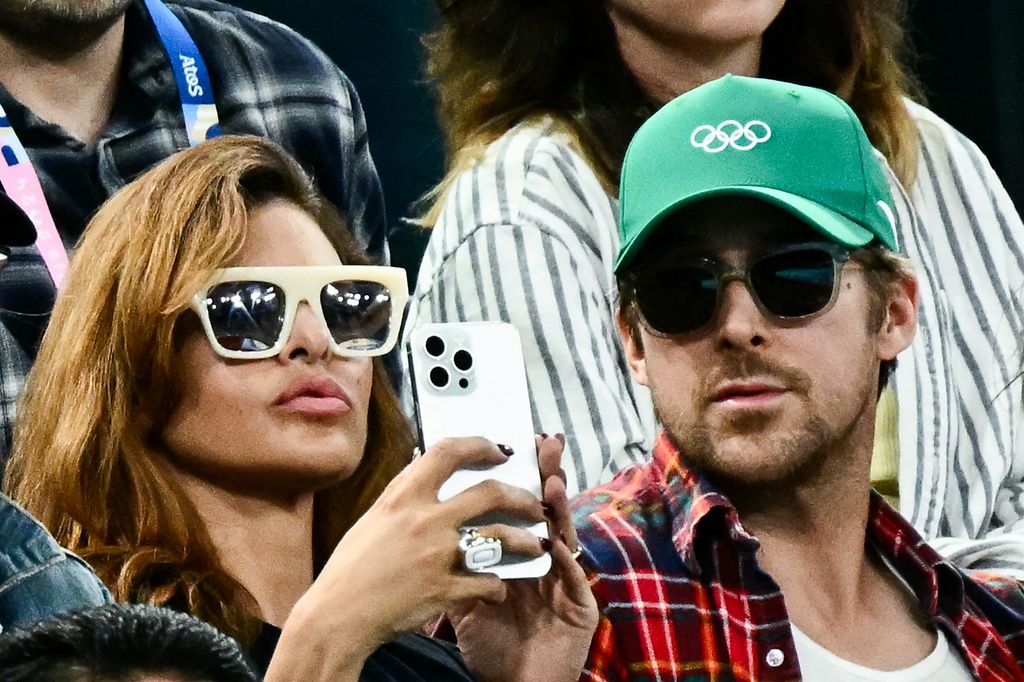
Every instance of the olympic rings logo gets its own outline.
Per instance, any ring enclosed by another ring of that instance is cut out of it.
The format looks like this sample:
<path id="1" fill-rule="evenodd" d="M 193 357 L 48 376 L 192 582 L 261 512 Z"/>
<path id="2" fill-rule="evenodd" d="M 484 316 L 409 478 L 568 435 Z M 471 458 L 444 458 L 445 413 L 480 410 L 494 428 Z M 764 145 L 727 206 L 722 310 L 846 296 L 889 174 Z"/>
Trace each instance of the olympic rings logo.
<path id="1" fill-rule="evenodd" d="M 694 129 L 690 139 L 692 146 L 708 153 L 718 153 L 730 147 L 739 151 L 749 151 L 759 144 L 768 141 L 772 134 L 770 127 L 761 120 L 753 120 L 743 124 L 735 120 L 728 120 L 721 123 L 716 127 L 709 125 L 702 125 Z"/>

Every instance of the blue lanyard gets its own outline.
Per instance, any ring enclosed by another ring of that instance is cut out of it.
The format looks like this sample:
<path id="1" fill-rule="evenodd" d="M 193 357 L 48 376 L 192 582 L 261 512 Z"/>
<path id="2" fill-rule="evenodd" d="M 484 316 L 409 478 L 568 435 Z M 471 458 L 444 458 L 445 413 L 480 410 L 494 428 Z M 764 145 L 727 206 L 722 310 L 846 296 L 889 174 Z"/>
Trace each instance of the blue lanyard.
<path id="1" fill-rule="evenodd" d="M 197 46 L 181 22 L 161 0 L 144 0 L 169 59 L 177 84 L 185 126 L 190 145 L 194 146 L 207 139 L 220 135 L 219 120 L 213 96 L 213 92 L 205 62 Z"/>
<path id="2" fill-rule="evenodd" d="M 171 64 L 177 83 L 186 130 L 190 146 L 195 146 L 207 139 L 220 135 L 220 127 L 208 71 L 197 46 L 179 19 L 159 0 L 144 0 Z M 9 121 L 4 110 L 0 106 L 0 182 L 6 192 L 25 212 L 32 220 L 38 234 L 36 245 L 56 287 L 60 289 L 68 264 L 68 258 L 51 212 L 45 201 L 38 176 L 24 148 Z"/>

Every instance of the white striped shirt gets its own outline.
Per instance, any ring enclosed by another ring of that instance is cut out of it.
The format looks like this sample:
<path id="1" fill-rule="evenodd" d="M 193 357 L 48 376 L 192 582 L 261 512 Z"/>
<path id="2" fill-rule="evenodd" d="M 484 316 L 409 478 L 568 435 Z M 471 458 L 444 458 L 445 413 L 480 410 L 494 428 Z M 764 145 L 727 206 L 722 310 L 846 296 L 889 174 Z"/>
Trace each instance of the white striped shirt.
<path id="1" fill-rule="evenodd" d="M 919 329 L 910 350 L 901 355 L 895 381 L 899 413 L 901 511 L 938 547 L 965 566 L 1024 569 L 1024 450 L 1021 446 L 1021 385 L 1012 383 L 1021 365 L 1024 226 L 981 151 L 927 109 L 909 103 L 922 139 L 921 168 L 909 200 L 893 176 L 899 244 L 916 265 L 920 284 Z M 548 122 L 521 124 L 491 145 L 483 159 L 455 181 L 424 255 L 405 333 L 422 323 L 461 320 L 505 320 L 517 325 L 522 336 L 537 429 L 568 434 L 566 467 L 571 491 L 606 481 L 619 469 L 646 458 L 656 429 L 649 394 L 631 380 L 615 322 L 615 282 L 612 270 L 618 251 L 617 206 L 567 137 Z"/>
<path id="2" fill-rule="evenodd" d="M 1024 434 L 1020 351 L 1024 333 L 1024 224 L 984 155 L 976 146 L 927 109 L 909 104 L 921 138 L 921 161 L 911 197 L 918 221 L 901 221 L 900 245 L 917 267 L 921 301 L 917 334 L 909 352 L 901 355 L 895 385 L 899 408 L 900 471 L 899 476 L 900 510 L 938 550 L 966 567 L 1000 569 L 1024 578 Z"/>
<path id="3" fill-rule="evenodd" d="M 621 468 L 647 460 L 656 424 L 648 391 L 632 382 L 615 321 L 615 282 L 612 270 L 618 251 L 617 202 L 608 196 L 587 163 L 549 123 L 518 126 L 491 145 L 482 161 L 456 179 L 432 234 L 422 263 L 406 326 L 406 336 L 421 323 L 463 320 L 501 320 L 513 323 L 520 331 L 532 400 L 534 424 L 538 431 L 566 433 L 566 451 L 563 460 L 571 493 L 607 480 Z"/>

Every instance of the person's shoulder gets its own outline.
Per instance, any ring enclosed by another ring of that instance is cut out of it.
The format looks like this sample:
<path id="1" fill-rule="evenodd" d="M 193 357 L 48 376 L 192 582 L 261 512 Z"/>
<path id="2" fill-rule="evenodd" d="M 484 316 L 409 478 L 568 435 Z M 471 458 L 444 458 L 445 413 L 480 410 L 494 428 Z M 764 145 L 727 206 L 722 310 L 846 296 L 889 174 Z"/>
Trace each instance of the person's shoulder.
<path id="1" fill-rule="evenodd" d="M 636 562 L 650 559 L 654 547 L 664 543 L 671 535 L 671 520 L 660 488 L 652 476 L 649 467 L 633 466 L 620 472 L 608 483 L 583 491 L 571 500 L 570 505 L 574 523 L 585 555 L 585 563 L 599 574 L 620 572 L 627 564 L 635 566 Z"/>
<path id="2" fill-rule="evenodd" d="M 263 15 L 229 4 L 215 0 L 165 0 L 167 5 L 189 19 L 205 26 L 220 30 L 245 30 L 255 41 L 269 41 L 283 36 L 303 44 L 310 44 L 310 41 L 294 30 L 283 24 Z"/>
<path id="3" fill-rule="evenodd" d="M 984 616 L 1002 636 L 1012 635 L 1017 636 L 1024 631 L 1024 587 L 1020 581 L 1011 576 L 994 572 L 992 571 L 960 571 L 964 578 L 964 595 L 974 614 Z M 1024 648 L 1020 653 L 1024 654 Z"/>
<path id="4" fill-rule="evenodd" d="M 458 215 L 460 231 L 482 225 L 534 225 L 552 233 L 562 234 L 576 239 L 589 235 L 591 240 L 613 236 L 616 229 L 614 202 L 563 126 L 546 117 L 520 123 L 490 143 L 473 158 L 463 161 L 464 169 L 457 175 L 445 194 L 445 205 L 437 227 L 451 229 L 449 216 Z"/>
<path id="5" fill-rule="evenodd" d="M 1012 576 L 987 570 L 961 571 L 969 590 L 972 582 L 985 593 L 1006 605 L 1011 606 L 1024 620 L 1024 585 L 1016 578 Z"/>
<path id="6" fill-rule="evenodd" d="M 245 55 L 255 63 L 273 63 L 278 70 L 303 72 L 310 83 L 325 77 L 341 80 L 348 87 L 348 81 L 325 53 L 311 41 L 293 29 L 268 17 L 216 0 L 166 0 L 167 4 L 181 16 L 195 35 L 196 41 L 208 62 L 216 62 L 233 54 Z M 232 65 L 244 65 L 247 60 L 231 59 Z M 215 43 L 211 48 L 204 49 L 206 41 L 204 37 Z"/>
<path id="7" fill-rule="evenodd" d="M 4 628 L 17 627 L 59 612 L 102 604 L 110 601 L 109 593 L 89 566 L 77 556 L 60 547 L 47 530 L 25 510 L 5 496 L 0 495 L 0 625 Z"/>
<path id="8" fill-rule="evenodd" d="M 973 154 L 981 154 L 976 144 L 935 112 L 923 105 L 906 98 L 904 103 L 917 130 L 922 148 L 932 154 L 948 155 L 955 151 L 966 150 Z"/>
<path id="9" fill-rule="evenodd" d="M 19 572 L 50 562 L 62 556 L 62 550 L 47 530 L 23 508 L 5 495 L 0 494 L 0 536 L 3 540 L 0 546 L 0 553 L 6 557 L 6 561 L 0 562 L 0 589 L 5 578 L 9 578 L 9 573 Z"/>
<path id="10" fill-rule="evenodd" d="M 478 165 L 496 172 L 508 172 L 510 168 L 520 172 L 525 176 L 540 171 L 549 176 L 571 176 L 582 182 L 601 185 L 593 170 L 580 153 L 571 133 L 565 126 L 549 117 L 541 117 L 522 122 L 509 130 L 489 145 Z"/>

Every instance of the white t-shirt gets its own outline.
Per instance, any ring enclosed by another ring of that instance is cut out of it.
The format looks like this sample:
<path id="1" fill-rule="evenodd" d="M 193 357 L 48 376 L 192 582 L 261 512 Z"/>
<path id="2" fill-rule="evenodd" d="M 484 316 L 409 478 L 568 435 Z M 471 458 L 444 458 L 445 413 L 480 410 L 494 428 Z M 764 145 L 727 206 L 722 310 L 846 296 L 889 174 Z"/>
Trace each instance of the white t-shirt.
<path id="1" fill-rule="evenodd" d="M 803 679 L 809 682 L 824 680 L 835 682 L 966 682 L 974 680 L 973 672 L 948 640 L 948 636 L 942 630 L 938 634 L 936 646 L 930 654 L 914 665 L 896 671 L 880 671 L 856 664 L 839 657 L 810 638 L 790 621 L 791 629 Z M 898 580 L 907 592 L 913 594 L 913 590 L 904 578 L 896 571 L 888 558 L 875 552 L 876 556 Z"/>
<path id="2" fill-rule="evenodd" d="M 794 642 L 800 664 L 801 675 L 804 680 L 811 682 L 822 680 L 833 682 L 967 682 L 974 680 L 971 670 L 960 655 L 951 647 L 945 634 L 939 634 L 935 648 L 927 657 L 912 666 L 894 671 L 881 671 L 858 665 L 837 656 L 809 638 L 791 623 Z"/>

